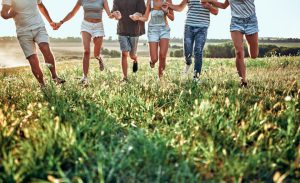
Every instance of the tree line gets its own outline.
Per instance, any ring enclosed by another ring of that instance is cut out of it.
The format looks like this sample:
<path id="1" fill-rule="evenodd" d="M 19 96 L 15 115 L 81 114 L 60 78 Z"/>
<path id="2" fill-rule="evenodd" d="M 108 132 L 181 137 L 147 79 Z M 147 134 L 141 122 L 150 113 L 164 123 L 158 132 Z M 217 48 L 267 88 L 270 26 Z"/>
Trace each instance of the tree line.
<path id="1" fill-rule="evenodd" d="M 219 44 L 208 44 L 204 50 L 204 56 L 208 58 L 234 58 L 235 56 L 235 50 L 233 45 L 230 41 L 225 43 Z M 287 47 L 272 45 L 259 45 L 259 57 L 281 56 L 300 56 L 300 48 L 294 47 Z M 170 57 L 184 57 L 184 52 L 182 47 L 178 49 L 178 45 L 173 51 L 170 52 Z M 249 55 L 247 49 L 248 49 L 246 44 L 244 44 L 244 49 L 246 58 L 250 56 Z M 170 47 L 173 48 L 173 46 Z"/>

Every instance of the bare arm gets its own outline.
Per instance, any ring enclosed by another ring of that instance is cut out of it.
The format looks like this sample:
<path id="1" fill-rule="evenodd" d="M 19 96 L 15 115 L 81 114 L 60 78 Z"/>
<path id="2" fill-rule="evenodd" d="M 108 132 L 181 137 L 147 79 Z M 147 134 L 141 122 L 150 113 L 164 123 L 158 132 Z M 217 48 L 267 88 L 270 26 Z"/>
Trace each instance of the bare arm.
<path id="1" fill-rule="evenodd" d="M 38 7 L 41 13 L 42 13 L 49 23 L 49 24 L 53 24 L 53 22 L 50 16 L 48 11 L 42 2 L 39 4 L 38 3 Z"/>
<path id="2" fill-rule="evenodd" d="M 104 0 L 104 9 L 106 12 L 109 18 L 110 16 L 111 18 L 111 14 L 109 6 L 107 0 Z"/>
<path id="3" fill-rule="evenodd" d="M 73 9 L 65 16 L 66 17 L 62 19 L 61 22 L 62 23 L 66 22 L 73 18 L 79 10 L 81 6 L 80 2 L 77 2 Z"/>
<path id="4" fill-rule="evenodd" d="M 183 11 L 186 6 L 188 2 L 188 0 L 182 0 L 182 2 L 178 5 L 176 5 L 169 3 L 169 8 L 175 11 L 181 12 L 182 11 Z"/>
<path id="5" fill-rule="evenodd" d="M 175 17 L 174 16 L 174 10 L 169 8 L 168 6 L 167 17 L 172 21 L 174 21 Z M 172 4 L 172 0 L 168 0 L 166 1 L 170 4 Z"/>
<path id="6" fill-rule="evenodd" d="M 113 5 L 111 13 L 109 17 L 109 18 L 113 18 L 117 20 L 119 20 L 123 17 L 122 16 L 119 10 L 118 2 L 115 0 L 113 1 Z"/>
<path id="7" fill-rule="evenodd" d="M 214 6 L 218 8 L 225 9 L 229 6 L 229 1 L 227 0 L 224 1 L 226 2 L 222 3 L 215 0 L 202 0 L 202 2 L 206 2 L 210 3 Z"/>
<path id="8" fill-rule="evenodd" d="M 151 1 L 150 3 L 151 0 L 147 0 L 147 4 L 145 14 L 137 19 L 140 21 L 147 22 L 149 18 L 151 9 L 151 3 L 150 5 Z"/>
<path id="9" fill-rule="evenodd" d="M 4 19 L 8 19 L 12 18 L 16 15 L 15 11 L 10 7 L 12 6 L 7 5 L 3 5 L 1 13 L 1 17 Z"/>

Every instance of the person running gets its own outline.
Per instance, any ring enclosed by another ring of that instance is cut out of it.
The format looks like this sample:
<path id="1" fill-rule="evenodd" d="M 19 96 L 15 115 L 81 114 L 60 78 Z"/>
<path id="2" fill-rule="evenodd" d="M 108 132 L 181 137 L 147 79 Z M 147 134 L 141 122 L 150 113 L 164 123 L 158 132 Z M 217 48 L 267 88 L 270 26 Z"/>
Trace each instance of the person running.
<path id="1" fill-rule="evenodd" d="M 140 21 L 147 22 L 151 13 L 151 19 L 148 25 L 148 40 L 149 44 L 151 61 L 150 62 L 150 68 L 154 68 L 157 61 L 159 60 L 158 74 L 160 79 L 162 78 L 166 63 L 166 59 L 168 51 L 170 36 L 170 30 L 167 18 L 173 21 L 174 19 L 174 14 L 173 10 L 169 10 L 168 5 L 164 4 L 166 0 L 147 0 L 147 7 L 144 16 L 134 16 L 131 18 L 135 21 Z M 167 2 L 172 4 L 172 0 L 167 0 Z"/>
<path id="2" fill-rule="evenodd" d="M 169 8 L 175 11 L 182 11 L 188 5 L 187 19 L 186 17 L 184 36 L 184 49 L 185 61 L 186 65 L 183 71 L 183 74 L 188 74 L 189 69 L 192 63 L 192 57 L 194 51 L 194 58 L 195 62 L 194 69 L 194 81 L 198 81 L 202 68 L 203 56 L 203 52 L 207 37 L 208 28 L 210 23 L 210 13 L 217 15 L 219 10 L 213 6 L 209 3 L 202 3 L 198 0 L 182 0 L 182 2 L 178 5 L 169 4 Z"/>
<path id="3" fill-rule="evenodd" d="M 123 81 L 128 81 L 128 64 L 127 59 L 129 55 L 133 62 L 133 71 L 134 73 L 138 71 L 138 64 L 137 49 L 139 38 L 139 36 L 145 34 L 145 27 L 144 22 L 138 21 L 134 21 L 129 17 L 137 12 L 144 15 L 146 8 L 144 0 L 114 0 L 113 5 L 112 12 L 113 12 L 111 17 L 116 19 L 118 22 L 117 32 L 120 45 L 120 48 L 122 52 L 122 61 Z"/>
<path id="4" fill-rule="evenodd" d="M 232 40 L 235 48 L 236 56 L 236 65 L 240 79 L 241 79 L 240 84 L 241 87 L 247 87 L 246 72 L 246 68 L 244 60 L 244 49 L 243 40 L 245 35 L 247 41 L 248 47 L 248 51 L 251 58 L 253 59 L 257 58 L 259 53 L 258 40 L 258 32 L 259 32 L 254 0 L 227 0 L 223 3 L 210 0 L 205 0 L 205 2 L 208 2 L 222 9 L 226 9 L 229 5 L 231 8 L 231 13 L 232 15 L 230 29 Z"/>
<path id="5" fill-rule="evenodd" d="M 29 62 L 31 67 L 32 72 L 38 81 L 42 88 L 45 86 L 44 76 L 39 64 L 39 60 L 37 55 L 36 44 L 38 44 L 39 48 L 42 53 L 51 73 L 53 81 L 57 84 L 61 84 L 65 82 L 65 80 L 57 76 L 56 69 L 55 60 L 49 45 L 49 37 L 43 21 L 39 11 L 43 14 L 52 27 L 56 26 L 50 17 L 48 12 L 41 0 L 2 0 L 2 8 L 1 15 L 4 19 L 8 19 L 13 18 L 16 26 L 17 37 L 20 45 L 24 53 L 26 58 Z"/>
<path id="6" fill-rule="evenodd" d="M 61 25 L 73 18 L 76 14 L 82 5 L 84 12 L 84 19 L 81 25 L 81 29 L 82 41 L 84 49 L 83 64 L 83 76 L 80 82 L 81 84 L 86 85 L 88 84 L 88 77 L 90 57 L 90 46 L 91 40 L 93 40 L 94 46 L 94 55 L 95 59 L 97 59 L 99 63 L 99 67 L 100 71 L 104 71 L 104 63 L 101 57 L 101 51 L 103 40 L 103 38 L 105 35 L 102 19 L 102 13 L 104 9 L 109 17 L 111 16 L 109 6 L 107 0 L 78 0 L 75 6 L 72 11 L 67 14 L 67 16 L 58 23 L 56 29 L 60 29 Z"/>

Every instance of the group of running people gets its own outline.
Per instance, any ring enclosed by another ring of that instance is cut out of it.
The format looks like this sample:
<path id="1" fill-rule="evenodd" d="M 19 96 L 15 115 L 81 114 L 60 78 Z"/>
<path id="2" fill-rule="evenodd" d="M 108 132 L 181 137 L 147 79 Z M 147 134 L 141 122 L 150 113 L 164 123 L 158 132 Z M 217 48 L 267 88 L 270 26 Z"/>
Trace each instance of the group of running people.
<path id="1" fill-rule="evenodd" d="M 170 29 L 168 20 L 174 21 L 174 11 L 182 11 L 187 5 L 188 7 L 184 33 L 184 43 L 185 67 L 182 73 L 187 74 L 192 63 L 192 58 L 194 54 L 194 80 L 198 80 L 200 76 L 202 67 L 204 46 L 207 38 L 207 34 L 210 23 L 210 14 L 218 15 L 218 8 L 225 9 L 230 5 L 232 17 L 230 30 L 236 53 L 236 65 L 240 79 L 240 84 L 243 88 L 247 86 L 246 73 L 246 68 L 244 60 L 244 47 L 243 42 L 245 34 L 248 45 L 250 58 L 256 58 L 258 55 L 258 25 L 255 8 L 254 0 L 226 0 L 223 3 L 216 0 L 184 0 L 178 5 L 173 4 L 171 0 L 128 0 L 114 0 L 112 10 L 110 10 L 107 0 L 78 0 L 73 9 L 59 22 L 54 22 L 51 18 L 46 8 L 41 0 L 2 0 L 2 7 L 1 16 L 5 19 L 13 18 L 16 25 L 17 38 L 23 51 L 31 66 L 32 72 L 37 79 L 41 86 L 45 85 L 43 74 L 39 65 L 36 48 L 36 43 L 44 57 L 45 61 L 49 66 L 52 75 L 52 79 L 58 84 L 66 82 L 56 74 L 55 60 L 49 45 L 49 38 L 43 21 L 40 12 L 42 13 L 54 30 L 58 30 L 61 26 L 74 17 L 80 8 L 83 7 L 84 13 L 84 20 L 82 21 L 81 28 L 82 41 L 84 49 L 83 60 L 83 76 L 81 80 L 81 84 L 87 84 L 90 58 L 90 43 L 94 42 L 94 57 L 99 63 L 100 72 L 104 70 L 105 64 L 101 56 L 101 51 L 103 40 L 105 35 L 102 16 L 103 9 L 110 18 L 118 21 L 117 33 L 120 45 L 122 61 L 123 80 L 128 81 L 128 56 L 133 60 L 133 72 L 138 72 L 138 61 L 137 52 L 139 37 L 145 33 L 145 24 L 149 19 L 148 28 L 148 38 L 150 57 L 149 67 L 154 68 L 157 62 L 159 62 L 158 71 L 158 75 L 161 80 L 165 69 L 170 37 Z"/>

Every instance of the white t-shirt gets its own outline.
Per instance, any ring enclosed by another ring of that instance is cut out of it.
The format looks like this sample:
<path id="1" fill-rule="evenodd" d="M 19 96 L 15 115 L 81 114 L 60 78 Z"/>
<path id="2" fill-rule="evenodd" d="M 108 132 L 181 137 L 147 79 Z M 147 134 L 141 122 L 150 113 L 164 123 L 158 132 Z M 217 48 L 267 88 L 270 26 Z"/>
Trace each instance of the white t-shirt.
<path id="1" fill-rule="evenodd" d="M 25 31 L 33 30 L 41 27 L 45 26 L 44 22 L 40 14 L 39 10 L 37 6 L 38 4 L 42 3 L 42 0 L 2 0 L 2 5 L 8 5 L 12 7 L 17 14 L 14 18 L 15 23 L 17 31 L 17 33 Z"/>

